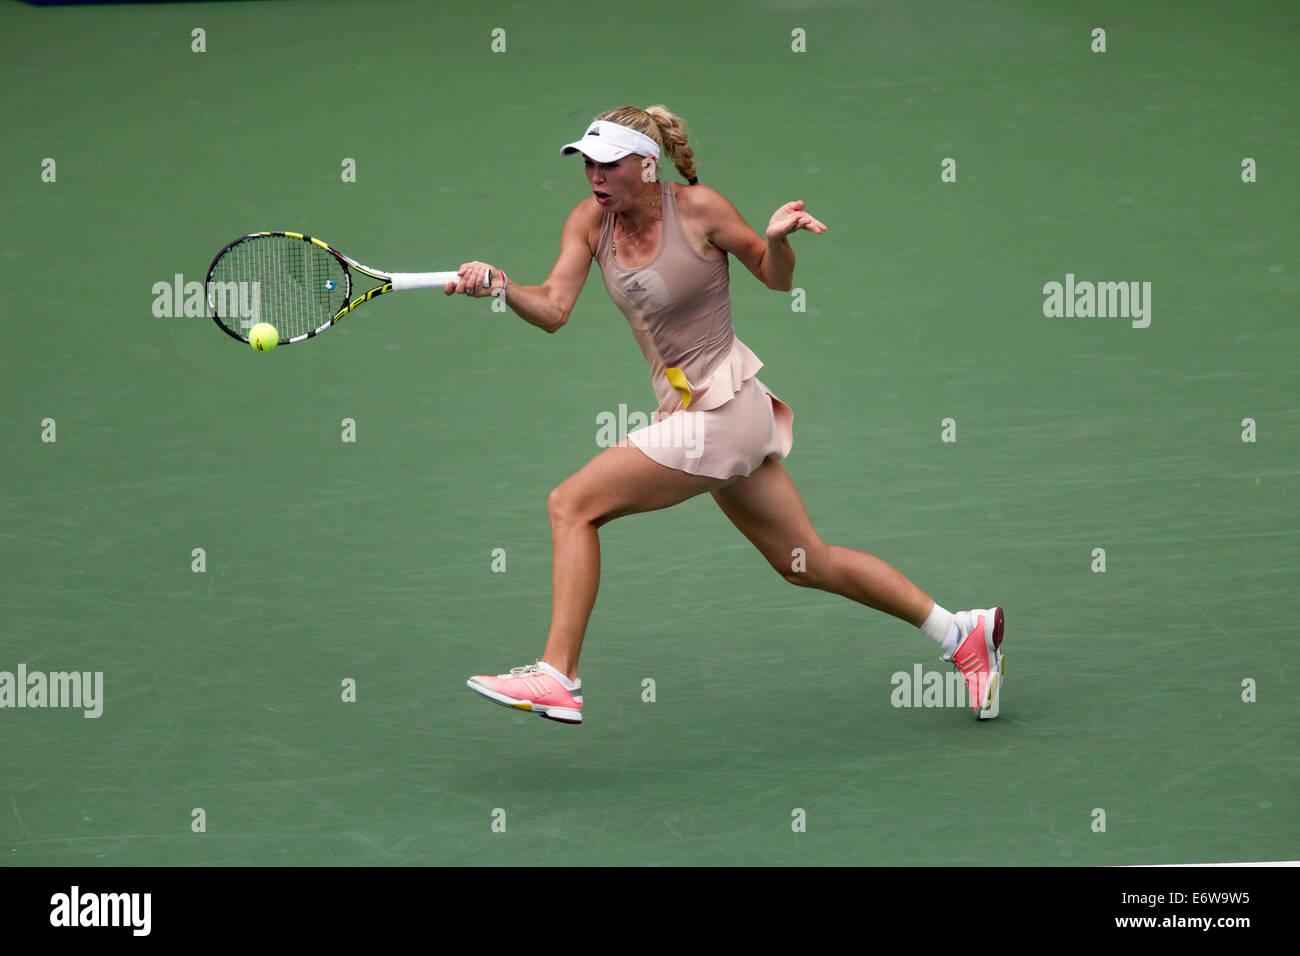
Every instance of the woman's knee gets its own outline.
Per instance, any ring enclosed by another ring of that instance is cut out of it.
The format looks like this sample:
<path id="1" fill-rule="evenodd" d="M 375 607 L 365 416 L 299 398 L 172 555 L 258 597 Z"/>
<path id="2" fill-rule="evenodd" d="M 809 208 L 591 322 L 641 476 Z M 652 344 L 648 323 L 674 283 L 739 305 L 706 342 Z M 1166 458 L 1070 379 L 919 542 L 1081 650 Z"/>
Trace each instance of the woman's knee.
<path id="1" fill-rule="evenodd" d="M 572 497 L 567 488 L 562 484 L 551 491 L 548 496 L 546 505 L 548 517 L 553 527 L 572 521 L 576 513 L 572 503 Z"/>
<path id="2" fill-rule="evenodd" d="M 584 495 L 575 479 L 571 478 L 552 490 L 547 498 L 547 513 L 553 528 L 585 523 L 599 524 L 602 516 L 590 495 Z"/>
<path id="3" fill-rule="evenodd" d="M 809 543 L 805 546 L 792 545 L 789 549 L 783 549 L 768 556 L 769 563 L 787 582 L 802 587 L 820 588 L 824 585 L 830 557 L 830 548 L 823 542 L 818 541 Z"/>

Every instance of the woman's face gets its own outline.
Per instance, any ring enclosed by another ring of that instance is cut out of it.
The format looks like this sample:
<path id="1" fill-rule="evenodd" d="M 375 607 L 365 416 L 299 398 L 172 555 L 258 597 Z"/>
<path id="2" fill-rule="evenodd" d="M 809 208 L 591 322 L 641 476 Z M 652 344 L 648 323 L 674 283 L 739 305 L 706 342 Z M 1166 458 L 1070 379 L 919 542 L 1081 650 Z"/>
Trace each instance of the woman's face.
<path id="1" fill-rule="evenodd" d="M 635 154 L 630 154 L 613 163 L 599 163 L 584 155 L 586 175 L 598 203 L 604 209 L 618 213 L 633 208 L 639 198 L 647 192 L 646 185 L 642 178 L 641 165 L 645 157 Z"/>

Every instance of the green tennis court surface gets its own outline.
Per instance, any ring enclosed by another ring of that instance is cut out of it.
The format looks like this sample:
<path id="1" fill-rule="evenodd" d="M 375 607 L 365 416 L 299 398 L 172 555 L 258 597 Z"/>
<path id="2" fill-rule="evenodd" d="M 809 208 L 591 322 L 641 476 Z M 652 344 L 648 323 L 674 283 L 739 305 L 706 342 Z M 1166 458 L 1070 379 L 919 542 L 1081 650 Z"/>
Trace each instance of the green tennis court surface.
<path id="1" fill-rule="evenodd" d="M 1008 4 L 659 4 L 643 7 L 412 3 L 239 3 L 0 9 L 6 347 L 0 357 L 0 672 L 101 672 L 100 717 L 76 707 L 0 707 L 0 856 L 7 865 L 918 864 L 1081 865 L 1298 859 L 1295 639 L 1297 425 L 1296 9 L 1289 3 Z M 885 557 L 951 610 L 1000 605 L 1007 611 L 1007 679 L 999 719 L 982 722 L 927 687 L 950 669 L 919 631 L 842 599 L 786 585 L 706 498 L 602 528 L 603 580 L 583 655 L 586 724 L 569 728 L 490 705 L 463 686 L 469 674 L 503 672 L 540 655 L 551 608 L 547 493 L 597 452 L 597 415 L 654 407 L 643 358 L 594 272 L 567 328 L 550 337 L 484 302 L 413 291 L 371 302 L 317 340 L 259 356 L 201 318 L 155 316 L 156 283 L 198 282 L 223 244 L 256 229 L 303 230 L 378 268 L 424 272 L 479 258 L 539 284 L 553 265 L 564 216 L 587 192 L 579 162 L 557 155 L 600 110 L 664 102 L 686 120 L 703 182 L 723 192 L 760 232 L 778 204 L 799 198 L 831 231 L 793 237 L 805 310 L 731 265 L 737 334 L 764 360 L 763 381 L 795 409 L 795 448 L 786 463 L 823 538 Z M 1149 283 L 1149 318 L 1045 316 L 1045 284 Z"/>

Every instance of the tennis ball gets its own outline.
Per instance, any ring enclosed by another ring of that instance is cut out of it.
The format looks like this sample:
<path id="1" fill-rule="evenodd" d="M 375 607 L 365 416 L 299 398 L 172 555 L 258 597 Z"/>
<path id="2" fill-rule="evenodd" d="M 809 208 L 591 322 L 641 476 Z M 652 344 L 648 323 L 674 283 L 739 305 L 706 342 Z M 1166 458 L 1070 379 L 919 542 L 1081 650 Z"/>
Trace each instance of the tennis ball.
<path id="1" fill-rule="evenodd" d="M 278 331 L 270 323 L 259 323 L 250 330 L 249 337 L 249 343 L 257 351 L 269 351 L 275 348 L 279 343 Z"/>

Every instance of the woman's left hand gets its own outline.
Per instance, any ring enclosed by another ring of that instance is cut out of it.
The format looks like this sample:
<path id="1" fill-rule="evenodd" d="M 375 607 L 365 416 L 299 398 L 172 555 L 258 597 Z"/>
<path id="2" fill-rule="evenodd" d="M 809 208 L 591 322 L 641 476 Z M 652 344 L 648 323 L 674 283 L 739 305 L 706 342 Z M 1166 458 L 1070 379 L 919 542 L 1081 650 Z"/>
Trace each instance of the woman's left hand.
<path id="1" fill-rule="evenodd" d="M 806 229 L 816 234 L 826 231 L 827 227 L 818 220 L 804 211 L 804 202 L 800 200 L 787 203 L 778 209 L 771 218 L 765 237 L 770 241 L 782 238 L 800 229 Z"/>

